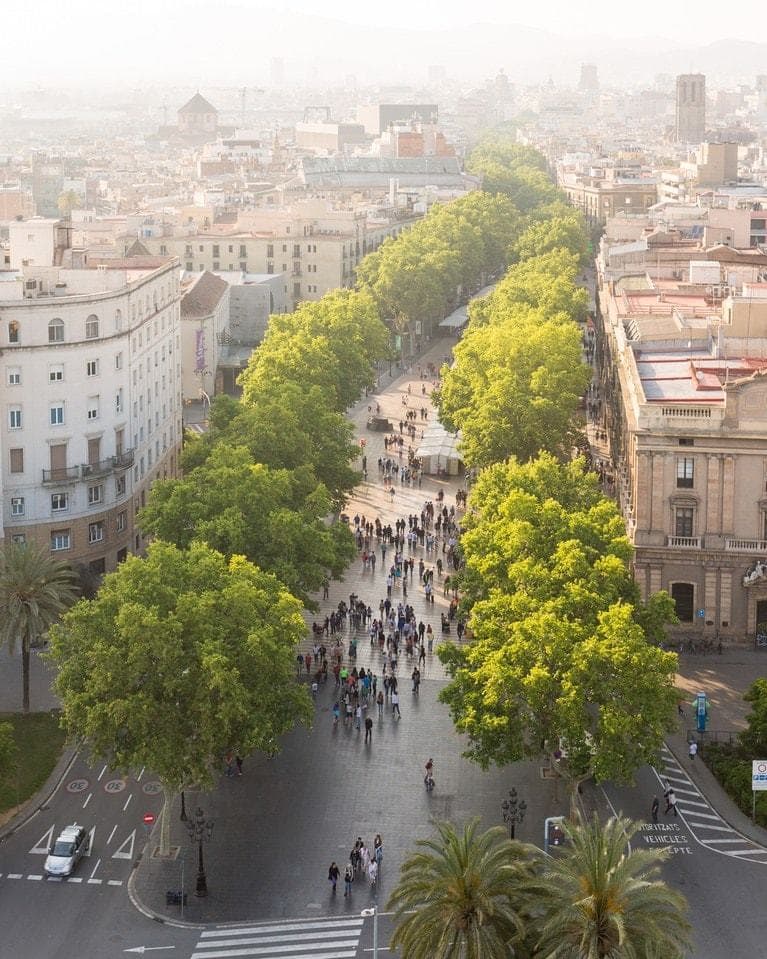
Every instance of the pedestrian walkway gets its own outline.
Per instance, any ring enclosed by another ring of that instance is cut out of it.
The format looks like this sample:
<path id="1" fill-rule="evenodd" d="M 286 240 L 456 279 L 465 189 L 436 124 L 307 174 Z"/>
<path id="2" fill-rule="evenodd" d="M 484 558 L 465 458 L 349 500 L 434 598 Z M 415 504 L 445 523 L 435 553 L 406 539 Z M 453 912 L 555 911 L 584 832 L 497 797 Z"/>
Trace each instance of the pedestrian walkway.
<path id="1" fill-rule="evenodd" d="M 714 852 L 737 859 L 767 864 L 767 849 L 756 844 L 732 828 L 716 811 L 696 786 L 670 750 L 664 745 L 661 751 L 662 767 L 654 769 L 664 789 L 671 786 L 675 793 L 677 810 L 697 842 Z"/>
<path id="2" fill-rule="evenodd" d="M 347 919 L 329 918 L 300 920 L 275 923 L 220 927 L 202 932 L 191 959 L 228 959 L 252 956 L 261 959 L 355 959 L 364 923 L 363 917 L 351 917 Z"/>

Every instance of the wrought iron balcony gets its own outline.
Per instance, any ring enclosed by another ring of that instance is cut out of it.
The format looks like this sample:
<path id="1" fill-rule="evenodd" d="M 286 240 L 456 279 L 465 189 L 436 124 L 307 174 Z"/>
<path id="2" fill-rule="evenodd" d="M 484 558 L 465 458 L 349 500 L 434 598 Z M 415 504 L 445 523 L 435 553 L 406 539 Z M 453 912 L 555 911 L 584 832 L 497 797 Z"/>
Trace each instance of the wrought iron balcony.
<path id="1" fill-rule="evenodd" d="M 130 449 L 116 455 L 97 462 L 68 467 L 43 470 L 43 484 L 50 485 L 65 483 L 72 483 L 81 480 L 91 479 L 107 475 L 114 471 L 121 471 L 130 468 L 134 461 L 134 450 Z"/>

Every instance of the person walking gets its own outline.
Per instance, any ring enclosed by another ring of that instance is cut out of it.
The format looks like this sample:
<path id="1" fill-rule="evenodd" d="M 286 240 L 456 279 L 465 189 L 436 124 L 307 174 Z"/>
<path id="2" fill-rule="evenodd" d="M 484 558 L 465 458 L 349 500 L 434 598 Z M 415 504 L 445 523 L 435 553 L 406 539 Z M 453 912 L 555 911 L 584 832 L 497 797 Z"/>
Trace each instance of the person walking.
<path id="1" fill-rule="evenodd" d="M 401 719 L 401 715 L 399 703 L 399 695 L 395 688 L 391 695 L 392 711 L 393 717 L 396 712 L 396 714 L 398 719 Z"/>
<path id="2" fill-rule="evenodd" d="M 375 859 L 371 859 L 368 866 L 368 873 L 371 889 L 375 890 L 377 882 L 378 870 L 378 864 Z"/>
<path id="3" fill-rule="evenodd" d="M 365 720 L 365 743 L 366 745 L 369 741 L 372 745 L 372 737 L 373 721 L 371 717 L 367 716 Z"/>
<path id="4" fill-rule="evenodd" d="M 383 717 L 384 697 L 383 691 L 379 690 L 376 699 L 378 710 L 378 715 L 379 719 Z"/>
<path id="5" fill-rule="evenodd" d="M 328 878 L 332 885 L 332 894 L 335 894 L 338 880 L 340 876 L 340 871 L 334 860 L 329 867 Z"/>
<path id="6" fill-rule="evenodd" d="M 355 710 L 355 727 L 359 733 L 361 729 L 362 715 L 362 706 L 358 703 Z"/>
<path id="7" fill-rule="evenodd" d="M 666 800 L 666 807 L 664 811 L 664 815 L 669 813 L 670 810 L 673 810 L 674 817 L 678 816 L 677 805 L 677 800 L 673 788 L 669 786 L 664 792 L 664 797 Z"/>
<path id="8" fill-rule="evenodd" d="M 340 714 L 340 705 L 338 701 L 336 701 L 333 706 L 332 713 L 333 711 L 333 722 L 334 728 L 338 726 Z"/>
<path id="9" fill-rule="evenodd" d="M 383 846 L 381 834 L 377 833 L 374 840 L 374 857 L 377 863 L 380 865 L 382 861 L 382 846 Z"/>
<path id="10" fill-rule="evenodd" d="M 698 749 L 698 745 L 696 741 L 692 740 L 689 744 L 689 749 L 688 749 L 690 761 L 694 761 L 697 754 Z"/>
<path id="11" fill-rule="evenodd" d="M 235 761 L 237 769 L 237 776 L 242 776 L 243 758 L 237 754 L 235 757 Z"/>
<path id="12" fill-rule="evenodd" d="M 344 896 L 350 896 L 354 879 L 354 869 L 350 861 L 345 868 L 344 877 L 345 889 Z"/>
<path id="13" fill-rule="evenodd" d="M 655 796 L 654 794 L 651 806 L 651 812 L 653 824 L 658 822 L 659 800 L 656 794 Z"/>

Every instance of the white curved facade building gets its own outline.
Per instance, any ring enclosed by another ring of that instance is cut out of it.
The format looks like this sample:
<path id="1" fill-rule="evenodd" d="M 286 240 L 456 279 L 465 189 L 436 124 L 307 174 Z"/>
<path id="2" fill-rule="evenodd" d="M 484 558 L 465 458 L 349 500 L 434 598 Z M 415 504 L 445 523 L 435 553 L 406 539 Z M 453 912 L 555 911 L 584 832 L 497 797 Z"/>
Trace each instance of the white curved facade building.
<path id="1" fill-rule="evenodd" d="M 2 530 L 5 539 L 46 544 L 55 556 L 99 574 L 113 569 L 130 552 L 143 548 L 135 517 L 154 479 L 176 475 L 181 441 L 180 301 L 177 260 L 168 258 L 131 257 L 84 269 L 24 265 L 21 270 L 0 275 L 0 394 L 3 415 L 0 421 L 0 485 L 3 495 Z"/>

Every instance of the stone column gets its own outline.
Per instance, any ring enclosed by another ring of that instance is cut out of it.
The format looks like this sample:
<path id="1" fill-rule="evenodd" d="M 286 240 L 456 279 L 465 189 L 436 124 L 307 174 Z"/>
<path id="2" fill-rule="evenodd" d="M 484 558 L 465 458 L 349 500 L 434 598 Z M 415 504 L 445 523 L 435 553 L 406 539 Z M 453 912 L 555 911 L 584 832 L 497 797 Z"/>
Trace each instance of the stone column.
<path id="1" fill-rule="evenodd" d="M 733 456 L 728 455 L 724 457 L 722 484 L 723 490 L 727 490 L 729 493 L 722 498 L 722 518 L 721 533 L 725 536 L 734 536 L 734 506 L 735 490 L 734 486 L 735 472 L 735 461 Z"/>
<path id="2" fill-rule="evenodd" d="M 651 515 L 650 530 L 655 531 L 661 531 L 668 532 L 667 526 L 670 521 L 665 514 L 664 479 L 664 470 L 666 454 L 657 452 L 652 454 L 652 467 L 650 497 L 651 503 Z"/>
<path id="3" fill-rule="evenodd" d="M 706 505 L 705 526 L 706 532 L 717 534 L 721 532 L 721 492 L 720 469 L 720 458 L 716 455 L 709 455 L 708 460 L 706 491 Z"/>

